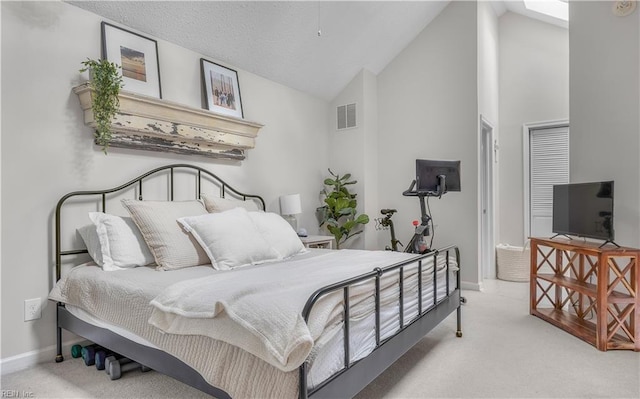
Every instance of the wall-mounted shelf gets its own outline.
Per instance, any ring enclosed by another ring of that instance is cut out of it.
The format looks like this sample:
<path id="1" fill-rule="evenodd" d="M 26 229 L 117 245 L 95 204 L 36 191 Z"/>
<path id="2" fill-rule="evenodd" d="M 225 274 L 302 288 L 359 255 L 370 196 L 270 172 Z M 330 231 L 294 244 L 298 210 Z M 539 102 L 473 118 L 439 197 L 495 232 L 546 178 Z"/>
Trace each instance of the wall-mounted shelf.
<path id="1" fill-rule="evenodd" d="M 125 91 L 121 91 L 119 95 L 120 108 L 112 123 L 113 135 L 109 146 L 188 154 L 194 154 L 211 157 L 241 160 L 245 158 L 245 150 L 255 148 L 255 138 L 263 125 L 245 120 L 217 114 L 201 109 L 189 107 L 172 102 Z M 91 108 L 92 98 L 88 82 L 73 88 L 74 93 L 78 95 L 84 114 L 84 123 L 92 128 L 96 126 Z"/>

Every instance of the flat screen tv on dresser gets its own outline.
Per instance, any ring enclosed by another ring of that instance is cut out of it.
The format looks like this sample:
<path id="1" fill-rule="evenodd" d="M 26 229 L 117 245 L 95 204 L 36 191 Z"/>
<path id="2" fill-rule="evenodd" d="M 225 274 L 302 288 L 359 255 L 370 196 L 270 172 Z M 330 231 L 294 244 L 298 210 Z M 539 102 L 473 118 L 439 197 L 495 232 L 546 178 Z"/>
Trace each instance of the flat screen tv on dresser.
<path id="1" fill-rule="evenodd" d="M 557 185 L 553 185 L 553 207 L 552 226 L 554 234 L 599 239 L 613 242 L 614 238 L 613 214 L 614 202 L 614 181 L 604 181 L 602 182 L 576 183 Z"/>

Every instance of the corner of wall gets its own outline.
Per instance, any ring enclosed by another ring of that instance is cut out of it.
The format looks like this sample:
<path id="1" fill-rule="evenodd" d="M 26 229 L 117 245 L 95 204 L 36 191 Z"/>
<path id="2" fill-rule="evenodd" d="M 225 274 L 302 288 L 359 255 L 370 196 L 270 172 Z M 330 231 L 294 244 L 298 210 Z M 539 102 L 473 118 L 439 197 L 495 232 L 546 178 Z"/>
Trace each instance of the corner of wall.
<path id="1" fill-rule="evenodd" d="M 640 56 L 640 10 L 636 10 L 634 15 L 620 17 L 613 14 L 608 2 L 577 2 L 569 2 L 571 19 L 569 40 L 570 44 L 570 121 L 571 125 L 570 158 L 571 181 L 586 181 L 615 180 L 616 184 L 614 225 L 616 232 L 616 243 L 633 247 L 640 245 L 640 215 L 637 208 L 640 198 L 640 164 L 637 154 L 640 147 Z"/>
<path id="2" fill-rule="evenodd" d="M 371 222 L 365 226 L 363 235 L 352 241 L 349 246 L 356 248 L 377 249 L 377 243 L 373 219 L 378 212 L 377 187 L 378 176 L 377 167 L 377 153 L 378 140 L 377 119 L 377 76 L 364 68 L 353 79 L 336 97 L 330 104 L 331 121 L 330 142 L 329 165 L 337 172 L 343 173 L 350 172 L 359 183 L 353 188 L 359 199 L 359 212 L 368 214 Z M 355 103 L 357 110 L 356 114 L 357 120 L 356 127 L 338 131 L 335 111 L 337 106 Z"/>

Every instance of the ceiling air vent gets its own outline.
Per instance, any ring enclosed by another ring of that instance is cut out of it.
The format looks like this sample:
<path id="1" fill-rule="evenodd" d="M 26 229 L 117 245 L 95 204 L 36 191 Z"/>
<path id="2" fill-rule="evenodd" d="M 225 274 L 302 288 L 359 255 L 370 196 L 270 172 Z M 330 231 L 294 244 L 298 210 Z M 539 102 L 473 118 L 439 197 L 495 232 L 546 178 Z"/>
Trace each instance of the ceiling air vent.
<path id="1" fill-rule="evenodd" d="M 354 103 L 352 104 L 343 105 L 337 107 L 337 124 L 338 130 L 356 127 L 356 104 Z"/>

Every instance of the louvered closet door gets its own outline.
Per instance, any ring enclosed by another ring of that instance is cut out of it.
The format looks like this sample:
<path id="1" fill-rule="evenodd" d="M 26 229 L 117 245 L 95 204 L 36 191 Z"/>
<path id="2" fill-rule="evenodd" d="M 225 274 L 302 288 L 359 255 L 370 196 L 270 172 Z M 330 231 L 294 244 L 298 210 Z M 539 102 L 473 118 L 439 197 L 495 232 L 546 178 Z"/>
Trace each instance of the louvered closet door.
<path id="1" fill-rule="evenodd" d="M 557 128 L 530 130 L 530 221 L 531 237 L 550 237 L 552 233 L 552 215 L 553 185 L 569 183 L 569 126 Z"/>

